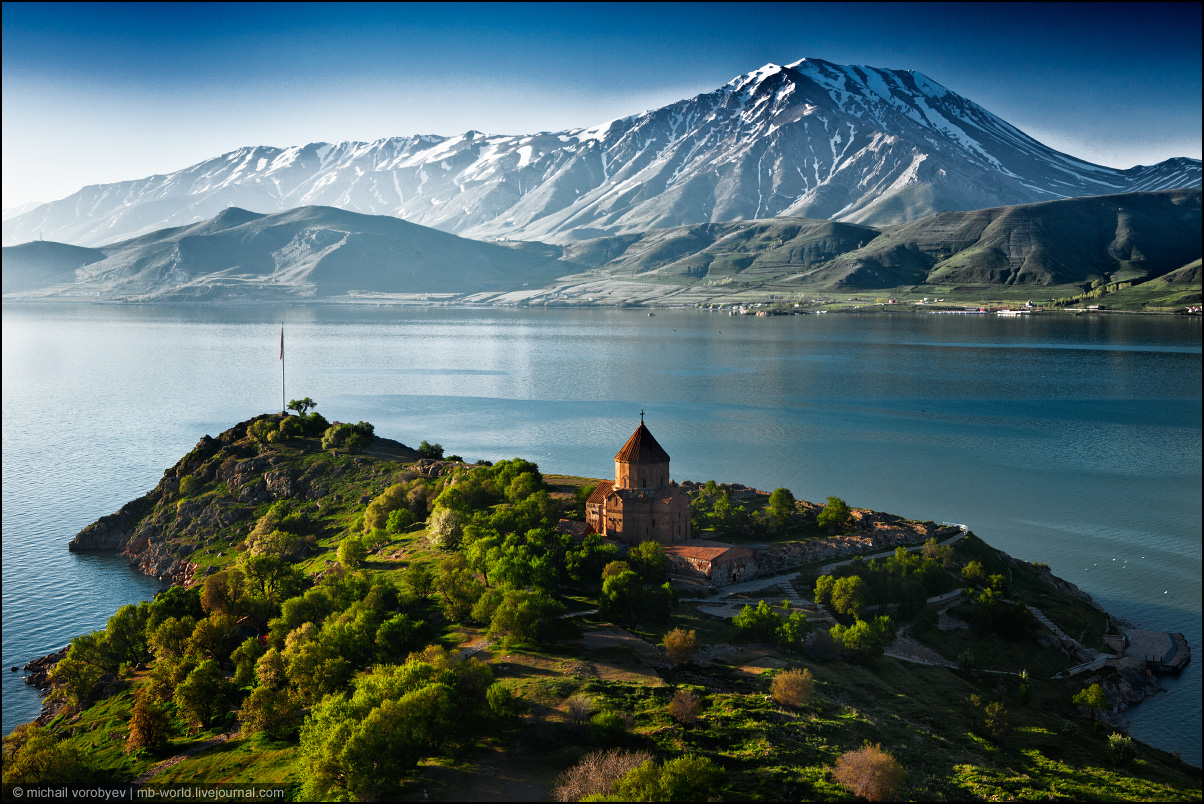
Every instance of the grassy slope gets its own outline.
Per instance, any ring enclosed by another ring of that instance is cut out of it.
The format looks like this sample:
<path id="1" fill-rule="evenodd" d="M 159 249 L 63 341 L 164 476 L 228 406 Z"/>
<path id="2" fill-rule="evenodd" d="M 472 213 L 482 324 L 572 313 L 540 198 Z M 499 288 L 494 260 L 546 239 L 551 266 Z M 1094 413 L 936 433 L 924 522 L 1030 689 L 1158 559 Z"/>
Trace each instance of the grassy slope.
<path id="1" fill-rule="evenodd" d="M 815 663 L 764 645 L 743 646 L 721 663 L 658 671 L 648 663 L 651 647 L 673 626 L 696 630 L 703 645 L 733 643 L 731 624 L 683 606 L 663 625 L 635 630 L 648 644 L 607 640 L 614 627 L 593 615 L 581 619 L 585 639 L 542 648 L 499 644 L 481 654 L 533 710 L 524 725 L 451 756 L 422 764 L 407 792 L 412 800 L 523 799 L 546 796 L 555 774 L 598 746 L 565 719 L 567 697 L 588 694 L 598 707 L 633 714 L 635 727 L 622 744 L 671 756 L 686 752 L 706 755 L 727 769 L 726 800 L 848 799 L 848 794 L 830 781 L 829 768 L 841 753 L 872 741 L 892 752 L 908 772 L 902 798 L 932 800 L 1011 798 L 1169 800 L 1200 797 L 1200 772 L 1152 748 L 1140 746 L 1136 764 L 1119 770 L 1105 763 L 1106 732 L 1098 732 L 1068 704 L 1080 683 L 1043 680 L 1034 655 L 1034 696 L 1030 704 L 1019 703 L 1017 678 L 993 675 L 966 677 L 948 670 L 883 659 L 867 666 L 839 662 Z M 320 571 L 343 533 L 364 508 L 359 499 L 386 487 L 406 461 L 328 455 L 305 440 L 269 448 L 297 467 L 316 463 L 325 466 L 330 500 L 317 515 L 324 529 L 305 568 Z M 180 762 L 154 781 L 209 782 L 266 781 L 294 785 L 302 771 L 295 742 L 272 743 L 261 735 L 240 736 Z M 130 780 L 164 757 L 133 758 L 123 755 L 124 725 L 133 702 L 130 688 L 85 710 L 75 721 L 63 716 L 52 726 L 116 778 Z M 965 539 L 958 545 L 958 560 L 981 559 L 991 571 L 1008 572 L 1015 595 L 1033 601 L 1074 636 L 1103 619 L 1096 610 L 1044 584 L 976 539 Z M 809 667 L 817 679 L 817 694 L 797 712 L 783 708 L 768 698 L 769 667 Z M 434 559 L 419 526 L 394 540 L 366 563 L 367 572 L 393 572 L 410 561 Z M 974 693 L 1006 703 L 1015 730 L 997 743 L 986 738 L 968 699 Z M 669 719 L 665 708 L 676 688 L 692 688 L 704 696 L 702 718 L 690 728 Z M 482 630 L 470 625 L 446 626 L 441 641 L 450 646 L 478 640 Z M 224 541 L 208 546 L 201 564 L 231 564 L 234 556 Z M 985 660 L 1012 648 L 980 636 L 973 646 Z M 217 735 L 209 731 L 175 740 L 165 757 Z M 593 606 L 595 592 L 584 590 L 569 601 L 570 610 Z M 553 478 L 558 485 L 592 484 L 585 478 Z M 230 526 L 227 538 L 238 538 L 244 523 Z M 1055 654 L 1044 662 L 1069 663 Z"/>
<path id="2" fill-rule="evenodd" d="M 617 280 L 646 283 L 661 289 L 658 302 L 691 304 L 763 301 L 771 294 L 795 301 L 801 295 L 943 297 L 959 303 L 1040 300 L 1078 294 L 1094 280 L 1106 282 L 1137 281 L 1166 274 L 1199 255 L 1199 192 L 1189 190 L 1076 199 L 965 212 L 940 213 L 905 225 L 875 230 L 806 219 L 782 219 L 690 226 L 593 241 L 566 248 L 566 256 L 595 268 L 573 281 Z M 1173 306 L 1189 303 L 1191 292 L 1199 293 L 1199 272 L 1187 285 L 1166 289 L 1157 284 L 1131 296 L 1142 305 Z M 1131 306 L 1122 296 L 1115 301 Z"/>

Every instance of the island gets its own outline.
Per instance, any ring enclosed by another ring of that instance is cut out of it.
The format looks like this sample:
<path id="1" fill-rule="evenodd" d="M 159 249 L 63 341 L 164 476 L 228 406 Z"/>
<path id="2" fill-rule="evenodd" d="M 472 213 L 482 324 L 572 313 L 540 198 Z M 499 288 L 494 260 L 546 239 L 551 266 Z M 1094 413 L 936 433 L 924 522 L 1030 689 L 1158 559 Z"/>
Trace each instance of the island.
<path id="1" fill-rule="evenodd" d="M 1183 636 L 1131 629 L 1044 566 L 1006 556 L 961 525 L 913 520 L 852 506 L 833 496 L 821 505 L 736 484 L 672 479 L 669 454 L 642 421 L 615 455 L 614 480 L 548 475 L 527 459 L 470 462 L 424 441 L 416 449 L 378 435 L 371 424 L 328 422 L 307 397 L 290 405 L 297 415 L 265 414 L 203 439 L 146 494 L 81 530 L 69 544 L 72 551 L 117 551 L 166 587 L 152 600 L 118 609 L 105 627 L 26 665 L 27 681 L 46 690 L 44 713 L 4 739 L 4 783 L 134 785 L 146 793 L 184 783 L 270 786 L 291 800 L 848 800 L 1112 799 L 1138 801 L 1200 799 L 1202 771 L 1124 734 L 1124 711 L 1191 659 Z"/>

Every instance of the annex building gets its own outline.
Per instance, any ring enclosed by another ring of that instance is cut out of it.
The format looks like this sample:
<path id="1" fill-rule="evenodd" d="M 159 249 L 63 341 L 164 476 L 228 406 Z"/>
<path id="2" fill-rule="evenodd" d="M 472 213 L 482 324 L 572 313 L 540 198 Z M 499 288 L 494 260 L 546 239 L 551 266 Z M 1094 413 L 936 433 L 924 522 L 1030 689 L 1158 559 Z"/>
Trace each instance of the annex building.
<path id="1" fill-rule="evenodd" d="M 602 481 L 588 499 L 586 505 L 586 521 L 593 531 L 604 537 L 631 544 L 648 541 L 670 544 L 691 538 L 691 512 L 689 495 L 669 477 L 670 458 L 645 426 L 641 415 L 641 423 L 615 457 L 615 481 Z"/>

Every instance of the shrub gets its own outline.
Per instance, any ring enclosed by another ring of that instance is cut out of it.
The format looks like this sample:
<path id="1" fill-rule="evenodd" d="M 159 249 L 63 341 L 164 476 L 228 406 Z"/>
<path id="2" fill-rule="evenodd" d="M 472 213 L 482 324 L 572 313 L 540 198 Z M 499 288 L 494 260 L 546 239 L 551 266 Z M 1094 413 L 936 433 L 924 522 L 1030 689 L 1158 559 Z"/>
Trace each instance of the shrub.
<path id="1" fill-rule="evenodd" d="M 619 782 L 616 799 L 623 801 L 672 801 L 690 802 L 705 801 L 715 796 L 724 771 L 706 758 L 690 755 L 666 761 L 660 768 L 651 760 L 630 772 Z"/>
<path id="2" fill-rule="evenodd" d="M 1114 732 L 1108 736 L 1108 753 L 1110 760 L 1116 764 L 1126 764 L 1132 761 L 1136 755 L 1136 747 L 1131 737 Z"/>
<path id="3" fill-rule="evenodd" d="M 698 713 L 701 707 L 701 700 L 697 694 L 684 690 L 678 690 L 669 704 L 668 709 L 670 716 L 680 723 L 688 725 L 695 723 L 698 718 Z"/>
<path id="4" fill-rule="evenodd" d="M 179 485 L 179 491 L 182 496 L 191 496 L 197 493 L 203 486 L 203 481 L 199 478 L 190 474 L 180 478 Z"/>
<path id="5" fill-rule="evenodd" d="M 270 418 L 264 418 L 254 421 L 247 429 L 247 436 L 257 443 L 262 445 L 270 442 L 278 427 L 278 422 Z"/>
<path id="6" fill-rule="evenodd" d="M 809 658 L 818 661 L 829 661 L 840 657 L 843 650 L 842 642 L 827 630 L 817 630 L 808 636 L 804 644 L 804 651 Z"/>
<path id="7" fill-rule="evenodd" d="M 1097 715 L 1109 708 L 1109 701 L 1106 693 L 1100 683 L 1095 683 L 1082 690 L 1072 698 L 1072 703 L 1089 710 L 1093 721 L 1096 719 Z"/>
<path id="8" fill-rule="evenodd" d="M 566 701 L 567 709 L 567 715 L 570 722 L 575 725 L 583 725 L 587 722 L 594 707 L 593 700 L 586 696 L 578 694 L 571 697 Z"/>
<path id="9" fill-rule="evenodd" d="M 993 738 L 1000 738 L 1006 735 L 1011 729 L 1009 715 L 1003 704 L 997 701 L 989 703 L 976 694 L 970 696 L 971 702 L 979 712 L 984 730 Z"/>
<path id="10" fill-rule="evenodd" d="M 693 629 L 688 631 L 680 628 L 676 628 L 665 635 L 662 644 L 669 660 L 675 664 L 685 664 L 690 662 L 696 653 L 698 648 L 696 633 Z"/>
<path id="11" fill-rule="evenodd" d="M 611 743 L 621 740 L 632 724 L 630 715 L 611 711 L 596 713 L 589 720 L 589 730 L 591 739 L 600 743 Z"/>
<path id="12" fill-rule="evenodd" d="M 289 416 L 281 421 L 275 435 L 271 440 L 274 442 L 289 440 L 301 437 L 305 434 L 305 427 L 303 422 L 297 417 Z"/>
<path id="13" fill-rule="evenodd" d="M 810 670 L 805 668 L 801 670 L 791 670 L 775 674 L 771 684 L 771 694 L 778 703 L 795 708 L 802 706 L 811 695 L 814 689 L 814 682 Z"/>
<path id="14" fill-rule="evenodd" d="M 330 426 L 325 432 L 321 441 L 323 449 L 345 448 L 350 451 L 361 449 L 369 445 L 374 438 L 374 425 L 362 421 L 354 425 L 343 423 Z"/>
<path id="15" fill-rule="evenodd" d="M 613 749 L 588 753 L 574 766 L 560 775 L 553 790 L 553 796 L 556 801 L 563 802 L 579 801 L 592 796 L 605 796 L 612 793 L 620 780 L 632 771 L 653 759 L 649 752 L 632 752 Z"/>
<path id="16" fill-rule="evenodd" d="M 888 800 L 902 783 L 903 777 L 903 770 L 890 754 L 884 751 L 876 744 L 843 754 L 838 760 L 834 773 L 835 780 L 858 796 L 870 801 L 881 801 Z"/>

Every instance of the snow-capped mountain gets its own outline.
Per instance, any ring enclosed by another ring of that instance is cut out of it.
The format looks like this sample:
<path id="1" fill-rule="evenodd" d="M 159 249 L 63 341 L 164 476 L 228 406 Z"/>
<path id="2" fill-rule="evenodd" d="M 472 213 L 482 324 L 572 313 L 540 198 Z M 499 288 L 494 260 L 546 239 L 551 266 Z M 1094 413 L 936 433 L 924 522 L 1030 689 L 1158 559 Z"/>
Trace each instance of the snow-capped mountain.
<path id="1" fill-rule="evenodd" d="M 231 205 L 268 213 L 308 205 L 326 205 L 364 213 L 393 215 L 412 222 L 477 239 L 532 239 L 560 242 L 688 224 L 790 215 L 875 224 L 903 223 L 938 211 L 975 209 L 1080 196 L 1201 186 L 1201 161 L 1183 158 L 1122 170 L 1091 164 L 1047 147 L 971 101 L 917 72 L 832 64 L 815 58 L 784 66 L 771 64 L 736 78 L 712 92 L 593 128 L 519 136 L 486 135 L 473 131 L 456 137 L 418 136 L 282 148 L 247 147 L 167 175 L 89 187 L 3 222 L 4 244 L 43 238 L 83 245 L 96 245 L 209 218 Z"/>

